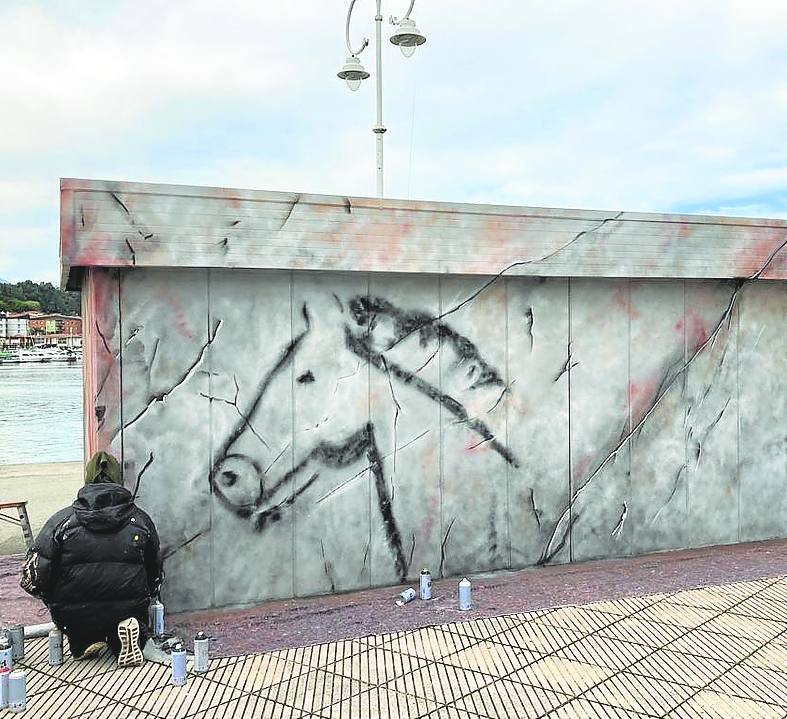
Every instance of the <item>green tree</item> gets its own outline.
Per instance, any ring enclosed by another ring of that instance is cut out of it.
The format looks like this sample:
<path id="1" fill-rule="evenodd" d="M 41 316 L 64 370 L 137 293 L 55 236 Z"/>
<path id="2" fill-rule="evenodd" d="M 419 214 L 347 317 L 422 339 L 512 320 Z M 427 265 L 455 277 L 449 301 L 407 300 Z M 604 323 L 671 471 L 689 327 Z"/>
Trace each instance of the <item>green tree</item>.
<path id="1" fill-rule="evenodd" d="M 0 311 L 39 311 L 69 315 L 79 315 L 81 309 L 80 296 L 78 292 L 64 292 L 55 287 L 50 283 L 38 283 L 27 280 L 19 283 L 0 283 Z"/>

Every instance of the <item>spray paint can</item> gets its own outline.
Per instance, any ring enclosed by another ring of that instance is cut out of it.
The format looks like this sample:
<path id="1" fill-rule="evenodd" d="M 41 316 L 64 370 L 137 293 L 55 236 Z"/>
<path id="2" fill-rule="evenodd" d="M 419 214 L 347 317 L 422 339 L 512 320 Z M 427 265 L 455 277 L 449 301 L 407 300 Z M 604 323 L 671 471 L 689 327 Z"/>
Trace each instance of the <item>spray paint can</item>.
<path id="1" fill-rule="evenodd" d="M 9 635 L 6 633 L 0 636 L 0 669 L 5 668 L 9 670 L 9 671 L 13 669 L 13 652 Z"/>
<path id="2" fill-rule="evenodd" d="M 0 667 L 0 709 L 7 708 L 9 699 L 8 695 L 9 689 L 9 678 L 11 671 L 8 667 Z"/>
<path id="3" fill-rule="evenodd" d="M 172 685 L 179 686 L 185 685 L 186 681 L 186 654 L 185 647 L 179 643 L 174 645 L 171 654 L 172 680 Z"/>
<path id="4" fill-rule="evenodd" d="M 427 567 L 421 570 L 420 577 L 420 600 L 428 600 L 432 598 L 432 590 L 431 592 L 432 582 L 431 575 Z"/>
<path id="5" fill-rule="evenodd" d="M 416 598 L 416 591 L 412 588 L 408 588 L 402 592 L 401 591 L 400 597 L 396 602 L 397 606 L 402 606 L 410 602 Z"/>
<path id="6" fill-rule="evenodd" d="M 63 649 L 62 632 L 58 629 L 52 629 L 48 635 L 48 662 L 50 666 L 57 666 L 63 664 Z"/>
<path id="7" fill-rule="evenodd" d="M 195 637 L 193 642 L 194 648 L 194 659 L 193 668 L 194 672 L 207 672 L 209 665 L 209 639 L 201 630 Z"/>
<path id="8" fill-rule="evenodd" d="M 462 611 L 470 610 L 472 605 L 471 600 L 471 583 L 465 576 L 458 586 L 459 609 Z"/>
<path id="9" fill-rule="evenodd" d="M 26 683 L 24 670 L 15 670 L 9 673 L 8 704 L 9 711 L 18 713 L 26 710 Z"/>
<path id="10" fill-rule="evenodd" d="M 164 633 L 164 606 L 158 598 L 149 606 L 149 618 L 150 628 L 154 636 L 162 636 Z"/>
<path id="11" fill-rule="evenodd" d="M 24 640 L 24 627 L 20 625 L 15 625 L 8 628 L 8 633 L 11 643 L 13 660 L 16 662 L 24 658 L 25 651 Z"/>

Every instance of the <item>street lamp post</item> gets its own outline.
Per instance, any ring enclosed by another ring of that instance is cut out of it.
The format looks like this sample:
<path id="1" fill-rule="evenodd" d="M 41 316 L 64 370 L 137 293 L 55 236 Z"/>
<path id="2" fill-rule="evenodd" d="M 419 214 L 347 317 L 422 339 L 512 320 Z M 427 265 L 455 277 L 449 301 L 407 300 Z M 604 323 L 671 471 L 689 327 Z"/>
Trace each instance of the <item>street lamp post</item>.
<path id="1" fill-rule="evenodd" d="M 375 74 L 376 90 L 376 124 L 372 129 L 375 135 L 376 146 L 377 196 L 383 198 L 383 135 L 386 131 L 382 118 L 382 27 L 381 0 L 376 0 L 376 70 Z M 360 87 L 361 81 L 370 77 L 369 73 L 365 70 L 358 57 L 369 44 L 369 40 L 365 37 L 357 50 L 353 50 L 350 39 L 350 21 L 356 0 L 351 0 L 347 14 L 346 27 L 346 43 L 349 54 L 345 64 L 337 75 L 346 81 L 350 90 L 355 91 Z M 410 17 L 415 1 L 411 0 L 406 15 L 400 20 L 391 17 L 391 23 L 398 27 L 390 39 L 393 44 L 399 46 L 405 57 L 411 57 L 418 45 L 425 43 L 426 39 Z"/>

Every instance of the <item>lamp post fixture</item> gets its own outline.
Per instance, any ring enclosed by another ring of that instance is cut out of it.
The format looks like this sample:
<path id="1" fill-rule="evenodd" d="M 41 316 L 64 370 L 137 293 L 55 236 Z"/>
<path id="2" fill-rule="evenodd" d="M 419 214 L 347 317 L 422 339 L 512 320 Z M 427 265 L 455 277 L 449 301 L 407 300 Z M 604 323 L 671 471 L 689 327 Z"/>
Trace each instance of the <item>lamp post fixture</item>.
<path id="1" fill-rule="evenodd" d="M 383 134 L 387 131 L 382 122 L 382 49 L 381 45 L 382 27 L 381 0 L 376 0 L 376 70 L 375 74 L 376 90 L 376 124 L 372 129 L 375 134 L 376 146 L 377 196 L 383 198 Z M 365 37 L 357 50 L 353 50 L 350 39 L 350 21 L 356 0 L 351 0 L 347 14 L 346 29 L 346 43 L 349 54 L 343 67 L 337 75 L 341 79 L 345 80 L 350 90 L 355 91 L 359 88 L 362 81 L 370 77 L 358 57 L 369 44 L 369 40 Z M 426 39 L 410 17 L 415 1 L 411 0 L 406 14 L 400 21 L 391 16 L 391 23 L 398 27 L 390 39 L 391 43 L 398 46 L 405 57 L 411 57 L 418 46 L 424 44 Z"/>

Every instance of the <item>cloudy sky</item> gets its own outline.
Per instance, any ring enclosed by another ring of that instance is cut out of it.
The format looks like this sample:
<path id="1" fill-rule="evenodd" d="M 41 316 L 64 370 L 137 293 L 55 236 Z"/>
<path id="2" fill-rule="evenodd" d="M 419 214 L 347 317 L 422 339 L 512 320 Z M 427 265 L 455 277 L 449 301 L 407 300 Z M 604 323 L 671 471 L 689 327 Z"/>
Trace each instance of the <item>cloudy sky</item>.
<path id="1" fill-rule="evenodd" d="M 494 0 L 417 0 L 413 15 L 428 42 L 409 60 L 384 39 L 384 121 L 386 125 L 386 194 L 393 197 L 542 206 L 787 217 L 787 3 L 782 0 Z M 58 178 L 79 177 L 361 195 L 374 195 L 374 88 L 369 80 L 354 94 L 335 75 L 344 60 L 345 0 L 272 1 L 268 0 L 1 0 L 0 5 L 0 278 L 57 281 Z M 352 36 L 373 36 L 374 1 L 357 0 Z M 383 0 L 385 17 L 405 12 L 406 0 Z M 373 66 L 373 45 L 360 56 L 367 67 Z"/>

